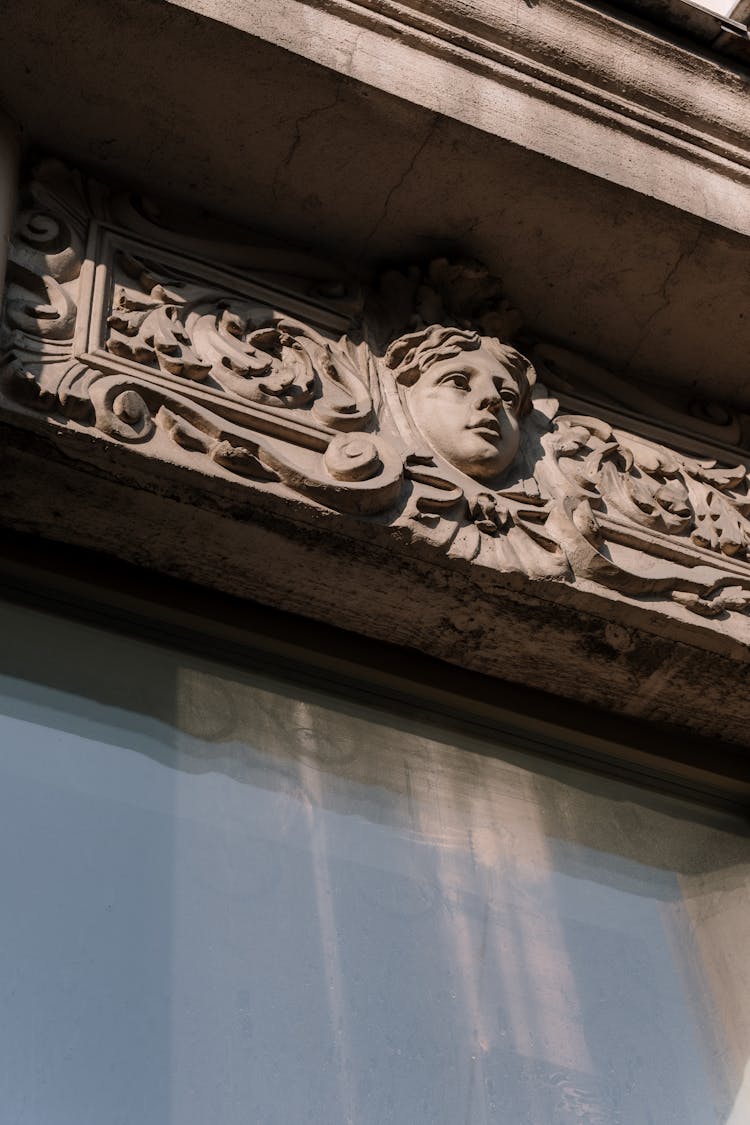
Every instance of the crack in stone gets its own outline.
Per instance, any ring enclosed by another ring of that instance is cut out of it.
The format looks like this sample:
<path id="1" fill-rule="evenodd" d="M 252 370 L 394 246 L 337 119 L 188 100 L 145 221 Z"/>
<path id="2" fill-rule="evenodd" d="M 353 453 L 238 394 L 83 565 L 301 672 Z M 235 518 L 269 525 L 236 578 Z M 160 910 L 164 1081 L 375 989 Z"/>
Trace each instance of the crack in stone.
<path id="1" fill-rule="evenodd" d="M 395 184 L 391 187 L 386 196 L 380 216 L 376 220 L 370 231 L 363 240 L 362 255 L 364 257 L 371 242 L 385 220 L 394 194 L 401 188 L 414 169 L 421 154 L 429 142 L 440 120 L 440 114 L 434 113 L 423 139 L 414 153 L 408 165 Z"/>
<path id="2" fill-rule="evenodd" d="M 354 40 L 349 47 L 345 48 L 346 56 L 345 64 L 346 73 L 352 76 L 353 64 L 354 58 L 357 54 L 359 50 L 360 41 L 366 30 L 363 26 L 357 30 Z"/>
<path id="3" fill-rule="evenodd" d="M 274 201 L 278 199 L 281 178 L 286 170 L 290 165 L 303 139 L 303 127 L 313 118 L 334 108 L 340 100 L 342 89 L 342 78 L 339 77 L 335 95 L 332 100 L 315 107 L 296 118 L 294 126 L 294 136 L 287 154 L 276 170 L 271 186 L 271 191 Z"/>
<path id="4" fill-rule="evenodd" d="M 660 287 L 661 304 L 649 314 L 642 326 L 639 336 L 629 356 L 624 370 L 630 370 L 634 360 L 638 354 L 648 334 L 653 321 L 670 305 L 669 287 L 684 261 L 695 253 L 703 235 L 703 225 L 702 222 L 697 234 L 689 247 L 681 251 L 673 264 L 668 271 Z"/>

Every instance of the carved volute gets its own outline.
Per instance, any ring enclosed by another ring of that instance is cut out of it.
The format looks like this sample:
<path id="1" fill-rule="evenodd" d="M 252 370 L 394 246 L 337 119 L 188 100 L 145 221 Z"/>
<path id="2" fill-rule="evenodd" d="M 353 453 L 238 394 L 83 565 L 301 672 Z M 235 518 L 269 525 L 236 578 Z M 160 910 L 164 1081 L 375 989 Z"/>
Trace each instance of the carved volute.
<path id="1" fill-rule="evenodd" d="M 475 262 L 434 261 L 426 268 L 383 274 L 376 285 L 363 286 L 322 261 L 282 248 L 272 252 L 246 244 L 243 254 L 161 225 L 155 212 L 49 161 L 27 183 L 11 249 L 3 335 L 2 411 L 16 425 L 23 417 L 128 448 L 157 474 L 163 464 L 242 488 L 275 492 L 392 530 L 397 539 L 489 571 L 571 586 L 584 582 L 637 599 L 659 599 L 703 616 L 734 617 L 750 607 L 750 496 L 745 458 L 747 420 L 717 407 L 679 408 L 563 349 L 526 336 L 497 279 Z"/>

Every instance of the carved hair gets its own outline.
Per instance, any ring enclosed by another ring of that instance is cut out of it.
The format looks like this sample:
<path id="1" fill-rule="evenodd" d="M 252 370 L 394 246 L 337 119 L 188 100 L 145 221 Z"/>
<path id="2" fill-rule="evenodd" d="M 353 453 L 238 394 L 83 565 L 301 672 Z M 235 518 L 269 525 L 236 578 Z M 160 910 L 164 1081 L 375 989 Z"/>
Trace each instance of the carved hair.
<path id="1" fill-rule="evenodd" d="M 481 335 L 474 331 L 436 325 L 432 325 L 413 333 L 402 336 L 391 344 L 385 355 L 385 363 L 394 371 L 397 382 L 408 387 L 413 386 L 424 372 L 436 362 L 457 357 L 463 352 L 485 349 L 497 359 L 499 363 L 513 375 L 519 390 L 519 417 L 531 410 L 531 390 L 536 381 L 536 373 L 530 362 L 514 348 L 501 342 L 494 337 Z"/>

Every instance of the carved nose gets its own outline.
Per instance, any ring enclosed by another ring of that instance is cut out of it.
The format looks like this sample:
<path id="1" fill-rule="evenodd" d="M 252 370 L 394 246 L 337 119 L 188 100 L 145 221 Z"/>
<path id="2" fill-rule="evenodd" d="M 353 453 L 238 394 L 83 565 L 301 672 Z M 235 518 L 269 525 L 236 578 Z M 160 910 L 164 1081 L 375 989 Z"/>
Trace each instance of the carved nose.
<path id="1" fill-rule="evenodd" d="M 498 411 L 502 401 L 498 394 L 492 394 L 484 397 L 481 401 L 479 407 L 480 410 L 489 410 L 494 413 Z"/>

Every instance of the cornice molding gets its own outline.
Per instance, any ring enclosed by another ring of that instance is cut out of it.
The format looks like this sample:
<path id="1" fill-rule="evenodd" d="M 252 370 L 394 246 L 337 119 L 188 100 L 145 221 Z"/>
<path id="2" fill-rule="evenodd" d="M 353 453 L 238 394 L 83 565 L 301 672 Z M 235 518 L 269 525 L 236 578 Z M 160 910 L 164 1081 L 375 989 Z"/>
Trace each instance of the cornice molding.
<path id="1" fill-rule="evenodd" d="M 495 4 L 487 0 L 281 0 L 249 7 L 236 1 L 217 5 L 214 0 L 170 0 L 176 4 L 275 43 L 334 70 L 443 114 L 743 233 L 750 233 L 748 190 L 750 183 L 750 84 L 744 71 L 704 53 L 683 48 L 615 13 L 572 0 L 551 0 L 543 5 Z"/>

